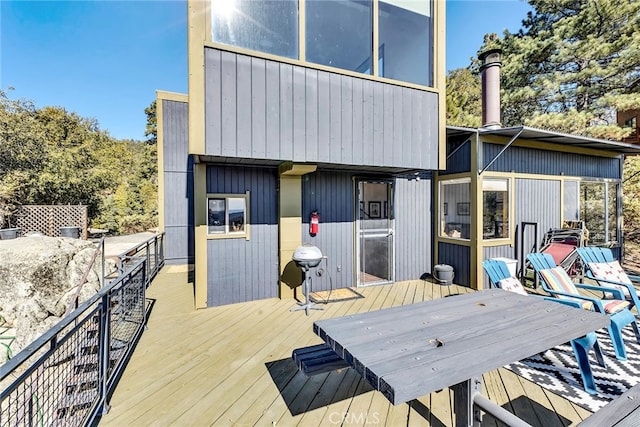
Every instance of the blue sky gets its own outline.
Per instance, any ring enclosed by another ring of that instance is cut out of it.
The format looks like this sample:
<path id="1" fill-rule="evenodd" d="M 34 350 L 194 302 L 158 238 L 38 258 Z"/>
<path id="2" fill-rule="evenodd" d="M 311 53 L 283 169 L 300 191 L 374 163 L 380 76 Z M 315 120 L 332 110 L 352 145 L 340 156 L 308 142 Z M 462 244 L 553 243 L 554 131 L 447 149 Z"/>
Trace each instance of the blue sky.
<path id="1" fill-rule="evenodd" d="M 59 106 L 83 116 L 97 119 L 101 128 L 117 138 L 144 139 L 146 120 L 144 109 L 154 100 L 156 89 L 187 93 L 187 78 L 186 1 L 154 0 L 128 1 L 22 1 L 0 0 L 0 89 L 15 88 L 8 93 L 11 99 L 24 98 L 34 101 L 37 107 Z M 447 0 L 447 70 L 467 66 L 481 44 L 485 33 L 495 32 L 501 35 L 504 29 L 517 31 L 530 6 L 522 0 Z"/>

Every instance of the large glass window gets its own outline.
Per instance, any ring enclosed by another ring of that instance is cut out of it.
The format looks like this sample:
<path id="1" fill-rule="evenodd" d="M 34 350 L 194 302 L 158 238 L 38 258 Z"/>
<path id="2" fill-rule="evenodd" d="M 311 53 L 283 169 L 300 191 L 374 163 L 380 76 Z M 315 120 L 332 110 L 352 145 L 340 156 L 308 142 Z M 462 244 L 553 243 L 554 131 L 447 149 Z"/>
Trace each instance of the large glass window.
<path id="1" fill-rule="evenodd" d="M 470 195 L 470 178 L 449 180 L 440 182 L 440 236 L 453 238 L 470 239 L 470 220 L 471 216 Z"/>
<path id="2" fill-rule="evenodd" d="M 433 49 L 431 0 L 388 0 L 379 2 L 379 47 L 380 61 L 383 65 L 379 72 L 381 76 L 427 86 L 433 86 Z"/>
<path id="3" fill-rule="evenodd" d="M 372 0 L 365 1 L 355 0 L 307 0 L 306 5 L 306 60 L 314 63 L 372 75 L 373 30 L 372 25 Z"/>
<path id="4" fill-rule="evenodd" d="M 247 211 L 247 195 L 231 195 L 217 194 L 207 196 L 207 201 L 208 213 L 207 218 L 208 234 L 221 236 L 240 237 L 246 236 L 248 224 Z"/>
<path id="5" fill-rule="evenodd" d="M 298 59 L 298 0 L 212 0 L 212 37 L 214 42 L 226 44 L 285 57 Z"/>
<path id="6" fill-rule="evenodd" d="M 483 240 L 509 238 L 509 181 L 506 179 L 483 179 Z"/>
<path id="7" fill-rule="evenodd" d="M 592 245 L 598 245 L 616 243 L 618 240 L 618 234 L 617 219 L 618 215 L 617 206 L 617 189 L 619 184 L 614 182 L 581 181 L 580 186 L 580 218 L 583 222 L 588 232 L 588 242 Z"/>

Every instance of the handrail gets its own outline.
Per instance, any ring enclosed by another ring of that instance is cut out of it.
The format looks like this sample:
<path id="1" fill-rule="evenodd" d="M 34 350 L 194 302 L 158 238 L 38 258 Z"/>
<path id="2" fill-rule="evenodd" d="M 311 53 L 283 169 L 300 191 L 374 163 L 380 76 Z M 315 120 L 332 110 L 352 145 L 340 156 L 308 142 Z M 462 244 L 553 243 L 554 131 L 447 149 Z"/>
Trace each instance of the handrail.
<path id="1" fill-rule="evenodd" d="M 129 257 L 122 266 L 121 274 L 80 305 L 56 325 L 30 344 L 0 367 L 0 426 L 27 425 L 92 425 L 99 416 L 107 412 L 109 407 L 107 400 L 115 388 L 119 377 L 140 336 L 146 327 L 147 308 L 146 289 L 150 281 L 151 271 L 154 276 L 164 263 L 163 235 L 158 235 L 141 245 L 145 247 L 145 257 Z"/>

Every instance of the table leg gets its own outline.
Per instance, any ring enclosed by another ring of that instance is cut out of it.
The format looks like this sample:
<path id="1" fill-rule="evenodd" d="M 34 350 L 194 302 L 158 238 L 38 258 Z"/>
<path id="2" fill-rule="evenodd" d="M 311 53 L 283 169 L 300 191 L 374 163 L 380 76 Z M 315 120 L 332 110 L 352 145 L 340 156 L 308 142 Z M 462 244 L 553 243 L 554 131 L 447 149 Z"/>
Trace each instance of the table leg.
<path id="1" fill-rule="evenodd" d="M 474 396 L 478 393 L 482 392 L 482 378 L 474 378 L 455 385 L 452 388 L 454 392 L 454 407 L 456 427 L 466 426 L 471 427 L 480 427 L 482 420 L 482 413 L 480 409 L 474 406 Z"/>
<path id="2" fill-rule="evenodd" d="M 453 386 L 454 396 L 454 410 L 456 417 L 456 427 L 466 426 L 469 427 L 480 427 L 482 422 L 482 411 L 486 412 L 505 424 L 512 427 L 532 427 L 527 423 L 502 407 L 491 401 L 482 395 L 482 379 L 476 377 Z"/>

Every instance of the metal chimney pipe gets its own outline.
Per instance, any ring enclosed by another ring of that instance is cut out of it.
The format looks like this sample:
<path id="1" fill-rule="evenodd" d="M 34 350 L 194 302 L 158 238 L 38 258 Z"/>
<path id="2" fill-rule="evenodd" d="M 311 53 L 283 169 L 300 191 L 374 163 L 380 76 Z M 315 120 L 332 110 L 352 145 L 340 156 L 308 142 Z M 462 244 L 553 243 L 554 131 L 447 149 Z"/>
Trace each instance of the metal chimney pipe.
<path id="1" fill-rule="evenodd" d="M 482 84 L 482 125 L 484 128 L 493 129 L 501 127 L 500 86 L 500 69 L 502 65 L 501 60 L 502 49 L 491 49 L 481 53 L 477 57 L 483 62 L 480 68 Z"/>

